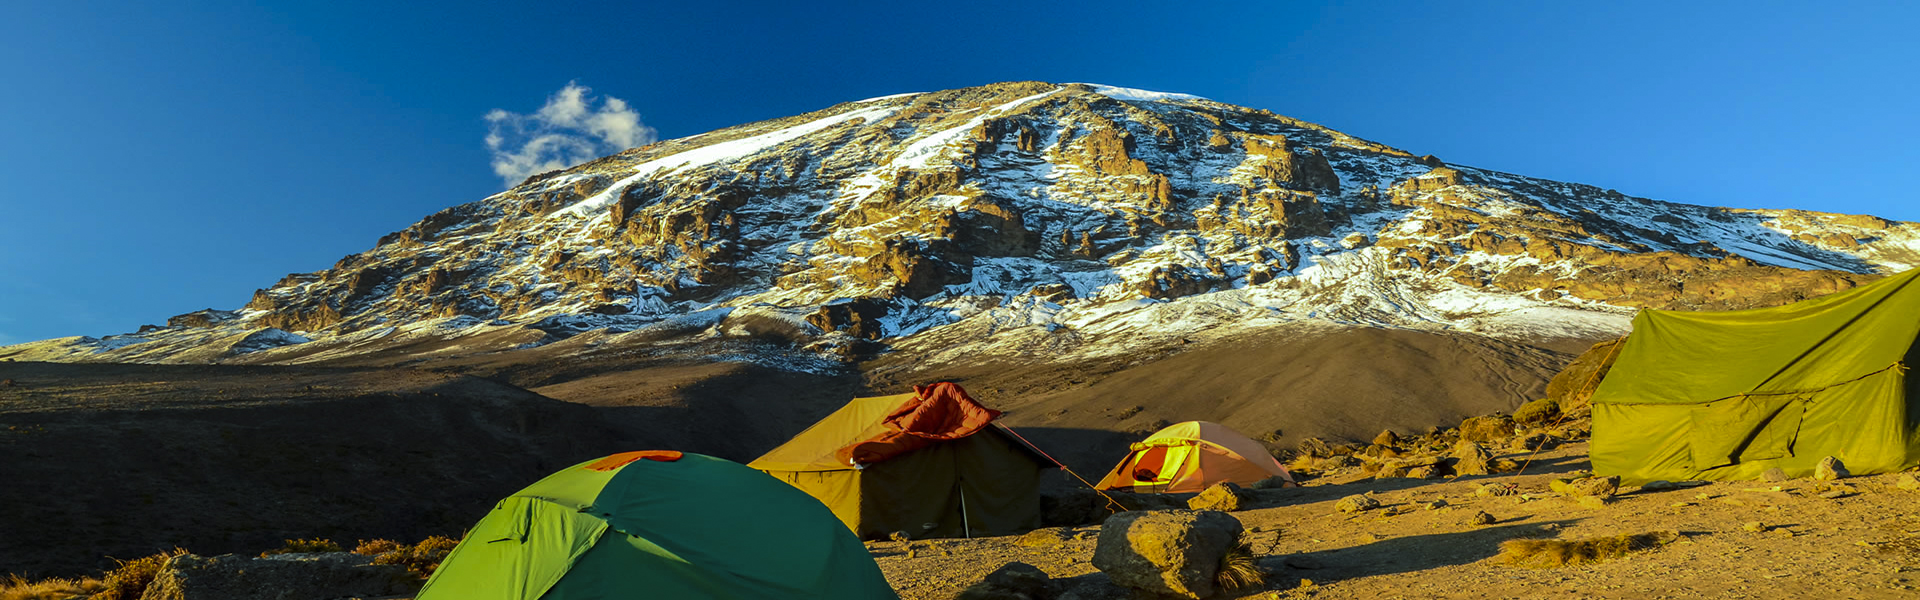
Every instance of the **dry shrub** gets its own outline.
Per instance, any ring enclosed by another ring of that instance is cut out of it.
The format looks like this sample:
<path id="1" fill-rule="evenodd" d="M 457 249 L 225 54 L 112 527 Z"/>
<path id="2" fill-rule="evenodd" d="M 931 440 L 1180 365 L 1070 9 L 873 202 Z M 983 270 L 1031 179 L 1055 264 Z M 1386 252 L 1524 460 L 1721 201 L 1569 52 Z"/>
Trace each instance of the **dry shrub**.
<path id="1" fill-rule="evenodd" d="M 328 539 L 317 539 L 287 539 L 281 548 L 263 552 L 260 556 L 263 557 L 280 554 L 334 552 L 343 552 L 342 548 L 336 543 Z"/>
<path id="2" fill-rule="evenodd" d="M 1242 536 L 1222 558 L 1214 578 L 1216 586 L 1223 590 L 1235 590 L 1264 584 L 1266 573 L 1256 562 L 1251 544 Z"/>
<path id="3" fill-rule="evenodd" d="M 116 568 L 107 572 L 103 578 L 104 589 L 94 596 L 91 600 L 137 600 L 169 560 L 187 553 L 183 548 L 175 548 L 173 550 L 129 561 L 115 559 L 118 564 Z"/>
<path id="4" fill-rule="evenodd" d="M 1525 539 L 1510 540 L 1501 544 L 1500 560 L 1511 565 L 1535 568 L 1549 568 L 1595 562 L 1621 557 L 1632 552 L 1654 548 L 1670 543 L 1679 537 L 1677 532 L 1668 530 L 1636 534 L 1599 537 L 1572 541 Z"/>
<path id="5" fill-rule="evenodd" d="M 363 540 L 351 551 L 355 554 L 370 556 L 377 556 L 405 548 L 403 544 L 391 540 L 381 539 Z"/>
<path id="6" fill-rule="evenodd" d="M 429 577 L 440 563 L 458 544 L 458 540 L 442 536 L 432 536 L 413 546 L 395 544 L 396 548 L 377 555 L 372 563 L 380 564 L 404 565 L 412 572 L 421 577 Z"/>
<path id="7" fill-rule="evenodd" d="M 17 575 L 9 575 L 0 581 L 0 600 L 63 600 L 88 597 L 105 589 L 105 583 L 98 579 L 88 578 L 75 579 L 53 578 L 31 582 Z"/>

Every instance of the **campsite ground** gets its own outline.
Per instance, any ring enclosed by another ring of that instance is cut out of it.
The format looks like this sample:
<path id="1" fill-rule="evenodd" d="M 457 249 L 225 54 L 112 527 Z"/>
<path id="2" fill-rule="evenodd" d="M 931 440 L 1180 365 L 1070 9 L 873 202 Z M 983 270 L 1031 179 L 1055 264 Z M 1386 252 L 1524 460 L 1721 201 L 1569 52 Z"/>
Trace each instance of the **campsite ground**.
<path id="1" fill-rule="evenodd" d="M 1586 443 L 1574 443 L 1541 454 L 1524 474 L 1432 480 L 1327 477 L 1298 488 L 1262 493 L 1273 500 L 1234 514 L 1245 524 L 1270 576 L 1266 589 L 1242 591 L 1240 598 L 1831 598 L 1893 598 L 1920 596 L 1920 494 L 1898 488 L 1893 474 L 1847 479 L 1858 492 L 1838 498 L 1822 497 L 1817 481 L 1726 482 L 1668 491 L 1633 491 L 1630 487 L 1603 508 L 1588 508 L 1551 495 L 1547 488 L 1554 475 L 1587 468 Z M 1098 526 L 1066 529 L 1055 547 L 1022 545 L 1020 537 L 914 541 L 912 557 L 895 541 L 868 544 L 893 586 L 908 600 L 944 600 L 1011 561 L 1035 565 L 1084 598 L 1123 598 L 1090 564 Z M 1566 540 L 1658 531 L 1677 530 L 1682 536 L 1673 544 L 1604 562 L 1547 569 L 1507 566 L 1497 558 L 1501 541 L 1532 536 Z M 1333 508 L 1341 497 L 1373 491 L 1384 507 L 1352 515 Z M 1480 483 L 1516 483 L 1522 496 L 1477 497 Z M 1497 519 L 1492 525 L 1474 525 L 1469 518 L 1482 511 Z M 1425 508 L 1433 501 L 1445 501 L 1444 508 Z"/>

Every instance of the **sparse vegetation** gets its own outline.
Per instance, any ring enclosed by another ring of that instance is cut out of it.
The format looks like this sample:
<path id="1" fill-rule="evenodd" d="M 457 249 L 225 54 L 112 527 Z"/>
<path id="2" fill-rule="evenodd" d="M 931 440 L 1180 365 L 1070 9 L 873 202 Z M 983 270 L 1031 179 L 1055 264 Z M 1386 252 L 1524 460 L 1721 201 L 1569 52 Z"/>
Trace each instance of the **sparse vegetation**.
<path id="1" fill-rule="evenodd" d="M 1501 544 L 1500 561 L 1511 565 L 1536 568 L 1550 568 L 1596 562 L 1621 557 L 1634 552 L 1658 547 L 1674 541 L 1680 536 L 1674 530 L 1600 537 L 1569 541 L 1562 540 L 1522 539 L 1510 540 Z"/>
<path id="2" fill-rule="evenodd" d="M 1224 590 L 1235 590 L 1264 584 L 1267 573 L 1256 563 L 1256 555 L 1251 544 L 1243 535 L 1223 557 L 1214 578 L 1216 586 Z"/>
<path id="3" fill-rule="evenodd" d="M 370 556 L 377 556 L 406 548 L 403 544 L 391 540 L 381 539 L 360 541 L 351 553 Z"/>
<path id="4" fill-rule="evenodd" d="M 105 583 L 99 579 L 89 578 L 72 579 L 52 578 L 39 581 L 29 581 L 17 575 L 9 575 L 0 581 L 0 600 L 63 600 L 88 597 L 105 589 Z"/>
<path id="5" fill-rule="evenodd" d="M 176 548 L 169 551 L 144 557 L 129 561 L 116 559 L 118 566 L 104 575 L 103 580 L 104 589 L 92 597 L 91 600 L 135 600 L 140 597 L 170 559 L 187 553 L 186 549 Z"/>
<path id="6" fill-rule="evenodd" d="M 261 553 L 262 557 L 281 554 L 330 552 L 342 552 L 343 550 L 339 545 L 331 540 L 315 538 L 317 539 L 288 539 L 281 548 L 266 551 Z"/>
<path id="7" fill-rule="evenodd" d="M 376 540 L 362 543 L 356 552 L 366 554 L 358 550 L 383 542 L 393 545 L 393 549 L 378 554 L 374 560 L 374 564 L 404 565 L 412 572 L 422 577 L 429 577 L 444 558 L 458 545 L 459 541 L 445 536 L 432 536 L 412 546 L 407 546 L 384 540 Z"/>

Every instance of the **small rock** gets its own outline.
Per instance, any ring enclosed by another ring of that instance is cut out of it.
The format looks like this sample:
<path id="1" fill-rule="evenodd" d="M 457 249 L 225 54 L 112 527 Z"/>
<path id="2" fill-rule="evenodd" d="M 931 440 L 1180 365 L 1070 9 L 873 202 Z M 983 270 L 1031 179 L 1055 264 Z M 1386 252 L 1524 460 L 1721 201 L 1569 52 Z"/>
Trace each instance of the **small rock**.
<path id="1" fill-rule="evenodd" d="M 889 534 L 889 538 L 891 541 L 904 543 L 910 541 L 910 537 L 905 531 L 896 531 Z"/>
<path id="2" fill-rule="evenodd" d="M 1339 512 L 1353 513 L 1378 508 L 1383 504 L 1369 495 L 1362 495 L 1355 495 L 1344 498 L 1337 502 L 1335 507 Z"/>
<path id="3" fill-rule="evenodd" d="M 1437 467 L 1432 465 L 1426 465 L 1411 468 L 1406 471 L 1405 477 L 1416 479 L 1433 479 L 1439 477 L 1439 471 Z"/>
<path id="4" fill-rule="evenodd" d="M 1508 439 L 1514 435 L 1514 420 L 1510 415 L 1500 414 L 1478 417 L 1471 417 L 1463 421 L 1459 429 L 1460 435 L 1463 440 L 1478 442 L 1485 442 Z"/>
<path id="5" fill-rule="evenodd" d="M 1792 531 L 1783 527 L 1772 529 L 1768 532 L 1779 537 L 1794 537 L 1796 534 Z"/>
<path id="6" fill-rule="evenodd" d="M 1391 430 L 1385 430 L 1372 439 L 1372 444 L 1382 446 L 1393 446 L 1398 443 L 1399 437 Z"/>
<path id="7" fill-rule="evenodd" d="M 1487 497 L 1510 496 L 1518 493 L 1517 488 L 1511 484 L 1496 483 L 1480 485 L 1475 491 L 1475 495 L 1479 497 Z"/>
<path id="8" fill-rule="evenodd" d="M 1449 454 L 1455 461 L 1453 468 L 1456 475 L 1487 475 L 1492 473 L 1491 463 L 1493 457 L 1492 453 L 1482 445 L 1471 441 L 1462 440 L 1456 443 Z"/>
<path id="9" fill-rule="evenodd" d="M 1593 509 L 1605 508 L 1608 502 L 1606 498 L 1598 496 L 1579 496 L 1576 501 L 1582 507 Z"/>
<path id="10" fill-rule="evenodd" d="M 1776 467 L 1764 471 L 1761 476 L 1761 480 L 1771 482 L 1784 482 L 1789 480 L 1790 478 L 1783 469 Z"/>
<path id="11" fill-rule="evenodd" d="M 1751 532 L 1764 532 L 1769 528 L 1761 522 L 1754 521 L 1745 523 L 1741 526 L 1743 530 Z"/>
<path id="12" fill-rule="evenodd" d="M 1292 555 L 1283 560 L 1283 564 L 1290 568 L 1304 570 L 1316 570 L 1324 568 L 1324 564 L 1318 560 L 1311 557 L 1300 555 Z"/>
<path id="13" fill-rule="evenodd" d="M 1899 489 L 1911 491 L 1920 490 L 1920 477 L 1916 477 L 1913 473 L 1902 473 L 1896 480 L 1896 485 Z"/>
<path id="14" fill-rule="evenodd" d="M 1596 497 L 1605 498 L 1610 497 L 1617 492 L 1619 481 L 1618 476 L 1609 476 L 1607 477 L 1591 477 L 1567 483 L 1561 493 L 1573 497 Z"/>
<path id="15" fill-rule="evenodd" d="M 1482 510 L 1469 517 L 1468 522 L 1474 525 L 1490 525 L 1495 523 L 1497 519 Z"/>
<path id="16" fill-rule="evenodd" d="M 1815 480 L 1832 481 L 1848 477 L 1850 473 L 1838 458 L 1831 456 L 1827 456 L 1821 460 L 1815 471 Z"/>
<path id="17" fill-rule="evenodd" d="M 1054 583 L 1044 572 L 1028 563 L 1012 562 L 989 574 L 979 582 L 961 592 L 954 600 L 1028 600 L 1053 596 Z"/>
<path id="18" fill-rule="evenodd" d="M 1424 508 L 1428 510 L 1435 510 L 1449 506 L 1448 502 L 1442 498 L 1425 503 Z"/>
<path id="19" fill-rule="evenodd" d="M 1223 482 L 1208 488 L 1187 501 L 1188 508 L 1196 510 L 1213 510 L 1225 512 L 1230 512 L 1240 510 L 1252 502 L 1250 495 L 1239 486 L 1231 482 Z"/>

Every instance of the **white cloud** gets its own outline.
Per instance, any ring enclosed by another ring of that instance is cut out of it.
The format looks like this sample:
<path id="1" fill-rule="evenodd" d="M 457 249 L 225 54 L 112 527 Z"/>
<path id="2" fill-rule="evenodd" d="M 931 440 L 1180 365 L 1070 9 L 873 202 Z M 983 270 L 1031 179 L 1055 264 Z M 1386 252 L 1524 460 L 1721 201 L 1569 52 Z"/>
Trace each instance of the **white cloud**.
<path id="1" fill-rule="evenodd" d="M 593 97 L 589 88 L 571 82 L 549 98 L 544 106 L 532 114 L 520 114 L 496 108 L 485 115 L 488 131 L 485 142 L 490 152 L 493 170 L 509 188 L 531 175 L 572 166 L 603 156 L 656 141 L 658 132 L 642 123 L 638 114 L 623 100 L 609 96 L 602 98 Z"/>

